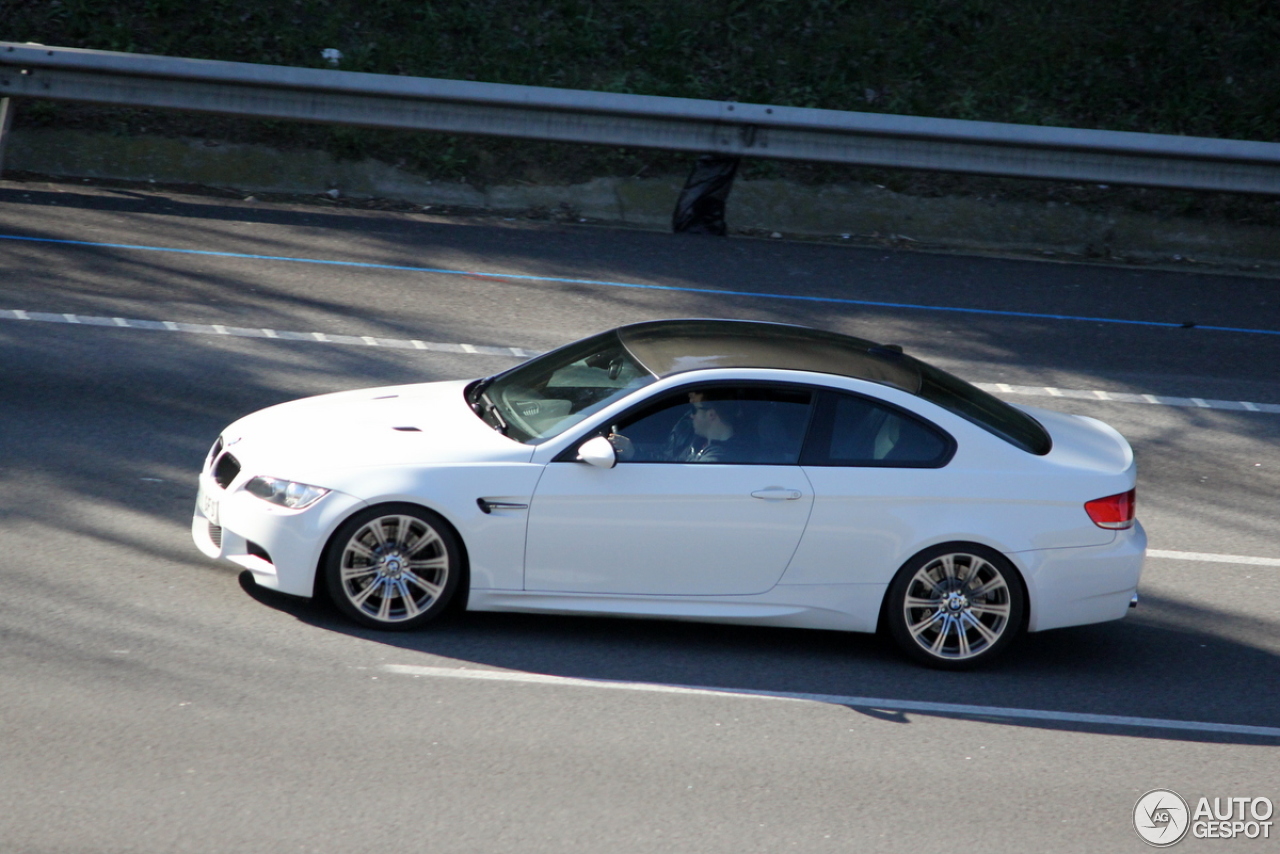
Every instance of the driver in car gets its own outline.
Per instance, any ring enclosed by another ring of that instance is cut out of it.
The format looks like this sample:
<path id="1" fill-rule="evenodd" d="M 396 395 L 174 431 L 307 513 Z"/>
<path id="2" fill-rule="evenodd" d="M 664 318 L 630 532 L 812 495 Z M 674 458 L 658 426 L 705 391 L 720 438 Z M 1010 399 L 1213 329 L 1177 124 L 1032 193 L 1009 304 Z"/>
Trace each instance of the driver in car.
<path id="1" fill-rule="evenodd" d="M 657 460 L 671 462 L 724 462 L 740 460 L 743 455 L 742 440 L 736 428 L 742 420 L 741 407 L 732 399 L 716 399 L 715 395 L 702 392 L 689 392 L 690 410 L 683 415 L 671 429 L 666 448 Z M 608 435 L 620 460 L 636 459 L 636 449 L 629 438 L 613 431 Z"/>

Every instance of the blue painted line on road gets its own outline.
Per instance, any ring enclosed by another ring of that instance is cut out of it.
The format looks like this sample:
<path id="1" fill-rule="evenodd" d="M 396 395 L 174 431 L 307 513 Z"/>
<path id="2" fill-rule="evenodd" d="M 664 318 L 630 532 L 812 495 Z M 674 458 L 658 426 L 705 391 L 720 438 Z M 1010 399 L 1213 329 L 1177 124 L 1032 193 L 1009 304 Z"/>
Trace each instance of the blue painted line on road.
<path id="1" fill-rule="evenodd" d="M 0 235 L 0 240 L 7 240 L 100 248 L 118 249 L 250 260 L 298 263 L 380 270 L 477 277 L 512 280 L 687 293 L 723 297 L 729 296 L 762 299 L 968 314 L 978 315 L 1168 328 L 1185 328 L 1183 323 L 961 307 L 888 302 L 836 297 L 778 294 L 762 292 L 711 289 L 510 273 L 490 272 L 288 256 L 279 256 L 73 240 L 12 235 Z M 1267 335 L 1280 335 L 1280 330 L 1196 324 L 1193 328 L 1198 330 Z"/>

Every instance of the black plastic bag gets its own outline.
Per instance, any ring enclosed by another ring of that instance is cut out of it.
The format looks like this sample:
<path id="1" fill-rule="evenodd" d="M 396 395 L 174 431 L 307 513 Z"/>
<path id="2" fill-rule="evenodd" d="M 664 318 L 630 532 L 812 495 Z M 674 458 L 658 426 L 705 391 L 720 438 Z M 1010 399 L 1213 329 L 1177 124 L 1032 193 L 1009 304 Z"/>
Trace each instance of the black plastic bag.
<path id="1" fill-rule="evenodd" d="M 722 236 L 726 235 L 725 206 L 741 158 L 712 155 L 702 155 L 698 159 L 678 199 L 672 222 L 674 233 L 708 234 Z"/>

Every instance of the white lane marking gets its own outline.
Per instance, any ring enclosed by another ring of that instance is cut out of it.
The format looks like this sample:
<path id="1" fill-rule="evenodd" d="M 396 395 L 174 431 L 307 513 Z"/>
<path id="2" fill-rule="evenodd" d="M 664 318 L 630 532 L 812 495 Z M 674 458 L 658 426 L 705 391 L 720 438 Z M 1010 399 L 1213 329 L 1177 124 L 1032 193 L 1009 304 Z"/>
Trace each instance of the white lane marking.
<path id="1" fill-rule="evenodd" d="M 662 684 L 574 678 L 515 671 L 461 669 L 402 665 L 383 665 L 382 669 L 387 672 L 404 675 L 464 679 L 473 680 L 538 684 L 675 694 L 711 696 L 722 696 L 726 693 L 742 693 L 716 689 Z M 793 699 L 785 696 L 776 699 Z"/>
<path id="2" fill-rule="evenodd" d="M 1147 557 L 1177 560 L 1236 564 L 1275 567 L 1280 567 L 1280 559 L 1239 555 L 1187 552 L 1183 551 L 1148 549 L 1146 553 Z"/>
<path id="3" fill-rule="evenodd" d="M 563 677 L 515 671 L 481 670 L 405 665 L 382 665 L 384 672 L 410 676 L 535 684 L 704 696 L 725 696 L 800 702 L 813 702 L 853 707 L 936 714 L 1085 724 L 1235 734 L 1280 738 L 1280 728 L 1207 722 L 1027 709 L 880 698 L 710 687 Z"/>
<path id="4" fill-rule="evenodd" d="M 978 387 L 988 392 L 1014 395 L 1055 397 L 1076 399 L 1190 408 L 1270 413 L 1280 413 L 1280 404 L 1270 404 L 1242 401 L 1212 400 L 1093 390 L 1083 390 L 1028 386 L 1015 386 L 1002 383 L 973 383 Z"/>
<path id="5" fill-rule="evenodd" d="M 139 330 L 166 331 L 248 338 L 261 338 L 296 341 L 314 341 L 331 344 L 397 348 L 524 358 L 539 355 L 541 351 L 510 347 L 378 338 L 371 336 L 349 336 L 316 332 L 303 333 L 263 328 L 247 328 L 231 327 L 221 324 L 195 324 L 175 322 L 87 316 L 68 313 L 60 314 L 0 309 L 0 320 L 24 320 L 54 323 L 115 326 Z"/>
<path id="6" fill-rule="evenodd" d="M 316 332 L 303 333 L 263 328 L 248 329 L 214 325 L 49 313 L 0 309 L 0 320 L 22 320 L 56 323 L 115 326 L 139 330 L 155 330 L 196 334 L 214 334 L 231 337 L 260 338 L 296 341 L 314 341 L 331 344 L 383 347 L 524 358 L 540 355 L 541 351 L 520 348 L 456 343 L 434 343 L 411 339 L 407 340 L 349 336 Z M 1280 414 L 1280 405 L 1242 401 L 1211 400 L 1092 390 L 1063 389 L 1052 387 L 1016 386 L 1003 383 L 974 383 L 978 387 L 990 392 L 1013 395 L 1057 397 L 1075 399 L 1234 411 Z"/>

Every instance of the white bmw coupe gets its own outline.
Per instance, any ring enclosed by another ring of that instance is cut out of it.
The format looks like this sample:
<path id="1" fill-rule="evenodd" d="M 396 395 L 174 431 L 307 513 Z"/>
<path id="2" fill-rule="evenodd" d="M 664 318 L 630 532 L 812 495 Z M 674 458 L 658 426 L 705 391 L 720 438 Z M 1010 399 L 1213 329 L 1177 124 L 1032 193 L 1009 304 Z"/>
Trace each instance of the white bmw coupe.
<path id="1" fill-rule="evenodd" d="M 239 564 L 263 587 L 303 597 L 327 594 L 350 619 L 380 629 L 413 629 L 429 622 L 454 602 L 472 610 L 611 615 L 889 633 L 911 657 L 935 667 L 960 668 L 989 660 L 1021 633 L 1119 619 L 1135 601 L 1147 540 L 1135 516 L 1135 460 L 1126 439 L 1098 420 L 1008 404 L 894 347 L 798 326 L 724 320 L 668 320 L 627 325 L 565 346 L 489 378 L 340 392 L 277 405 L 237 420 L 214 443 L 201 474 L 191 535 L 203 553 Z"/>

